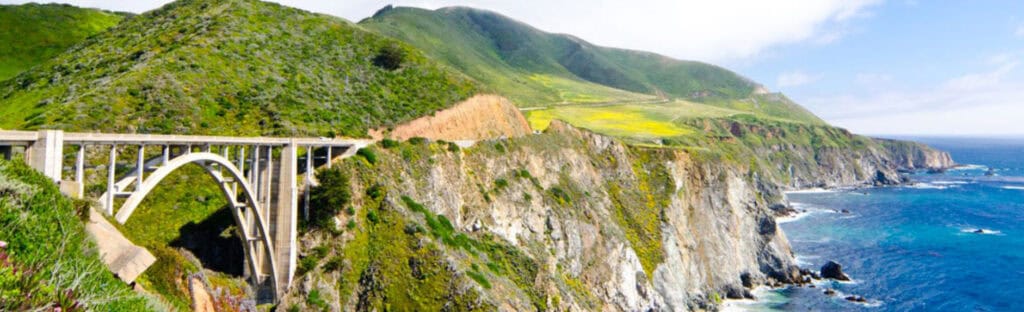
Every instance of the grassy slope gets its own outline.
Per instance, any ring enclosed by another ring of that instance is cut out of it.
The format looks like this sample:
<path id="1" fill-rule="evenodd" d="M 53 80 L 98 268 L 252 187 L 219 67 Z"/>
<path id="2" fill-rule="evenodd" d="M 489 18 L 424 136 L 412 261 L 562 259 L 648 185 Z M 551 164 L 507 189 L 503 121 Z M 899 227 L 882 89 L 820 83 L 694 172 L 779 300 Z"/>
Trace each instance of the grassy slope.
<path id="1" fill-rule="evenodd" d="M 505 38 L 497 38 L 496 34 L 478 24 L 477 12 L 464 9 L 432 11 L 408 8 L 397 8 L 361 22 L 362 26 L 402 40 L 422 49 L 432 57 L 448 64 L 485 84 L 490 90 L 508 96 L 521 105 L 535 105 L 568 102 L 596 102 L 628 98 L 643 98 L 643 95 L 624 91 L 579 79 L 552 59 L 550 55 L 524 55 L 541 51 L 552 51 L 556 49 L 549 35 L 510 20 L 497 20 L 498 23 L 511 23 Z M 518 55 L 512 55 L 513 44 L 530 47 Z M 503 25 L 491 25 L 497 29 Z"/>
<path id="2" fill-rule="evenodd" d="M 87 238 L 83 224 L 79 219 L 80 203 L 75 203 L 63 196 L 52 182 L 23 163 L 0 160 L 0 235 L 0 240 L 10 243 L 6 251 L 10 256 L 9 260 L 14 263 L 35 269 L 35 274 L 43 279 L 45 286 L 36 288 L 21 284 L 9 284 L 5 277 L 9 277 L 0 264 L 0 311 L 10 307 L 5 305 L 18 300 L 4 296 L 15 295 L 20 291 L 27 291 L 49 303 L 60 293 L 70 288 L 74 293 L 74 298 L 85 307 L 95 311 L 138 311 L 150 309 L 146 299 L 139 296 L 109 272 L 100 261 L 91 242 Z M 39 304 L 30 308 L 42 308 Z"/>
<path id="3" fill-rule="evenodd" d="M 0 42 L 5 43 L 0 46 L 0 81 L 6 80 L 65 51 L 70 47 L 83 41 L 87 38 L 114 26 L 123 19 L 123 15 L 92 9 L 84 9 L 67 5 L 30 3 L 22 5 L 0 5 Z"/>
<path id="4" fill-rule="evenodd" d="M 453 104 L 475 93 L 477 88 L 470 80 L 434 64 L 419 52 L 397 41 L 364 31 L 342 19 L 251 0 L 182 0 L 126 21 L 62 55 L 0 85 L 0 127 L 30 129 L 48 126 L 76 130 L 116 132 L 219 134 L 248 135 L 330 135 L 364 136 L 368 127 L 391 125 L 430 113 Z M 392 71 L 374 62 L 389 47 L 405 57 L 399 68 Z"/>
<path id="5" fill-rule="evenodd" d="M 467 8 L 455 7 L 432 11 L 412 8 L 384 9 L 373 17 L 361 21 L 359 25 L 402 40 L 422 49 L 431 56 L 461 70 L 494 91 L 508 96 L 524 107 L 545 106 L 557 103 L 579 103 L 617 101 L 635 101 L 644 95 L 687 100 L 754 113 L 760 115 L 812 123 L 823 123 L 819 118 L 780 95 L 753 95 L 757 84 L 726 69 L 698 62 L 682 61 L 651 53 L 595 46 L 572 36 L 546 33 L 530 26 L 493 12 Z M 543 84 L 544 79 L 562 81 L 560 85 Z M 579 94 L 585 96 L 559 96 L 559 94 Z"/>

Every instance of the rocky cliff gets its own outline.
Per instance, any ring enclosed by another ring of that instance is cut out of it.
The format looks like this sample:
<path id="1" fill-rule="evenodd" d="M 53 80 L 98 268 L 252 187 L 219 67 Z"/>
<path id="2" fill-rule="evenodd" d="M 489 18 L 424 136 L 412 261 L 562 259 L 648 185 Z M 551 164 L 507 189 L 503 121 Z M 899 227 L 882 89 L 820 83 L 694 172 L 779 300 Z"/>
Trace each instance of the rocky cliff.
<path id="1" fill-rule="evenodd" d="M 881 182 L 900 183 L 896 171 L 908 158 L 869 140 L 834 128 L 783 128 L 744 124 L 726 127 L 737 133 L 703 143 L 716 149 L 649 148 L 624 145 L 607 137 L 586 132 L 557 121 L 543 134 L 507 140 L 486 141 L 464 150 L 450 143 L 415 140 L 395 146 L 371 148 L 341 165 L 352 183 L 346 188 L 354 195 L 345 212 L 335 218 L 340 230 L 312 230 L 303 235 L 305 269 L 284 305 L 308 306 L 312 295 L 325 306 L 338 310 L 410 309 L 503 310 L 680 310 L 713 309 L 721 299 L 749 296 L 748 288 L 756 285 L 797 282 L 800 276 L 785 236 L 773 219 L 780 205 L 785 207 L 784 189 L 820 185 L 832 186 Z M 920 164 L 941 164 L 948 157 L 919 145 L 907 145 Z"/>

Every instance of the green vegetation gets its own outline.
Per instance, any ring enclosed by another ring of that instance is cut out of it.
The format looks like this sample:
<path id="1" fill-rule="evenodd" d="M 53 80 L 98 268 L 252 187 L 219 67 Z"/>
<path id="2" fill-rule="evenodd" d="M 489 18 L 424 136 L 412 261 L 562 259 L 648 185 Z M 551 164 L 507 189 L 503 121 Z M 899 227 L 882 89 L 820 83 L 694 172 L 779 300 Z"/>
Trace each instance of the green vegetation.
<path id="1" fill-rule="evenodd" d="M 157 309 L 151 302 L 135 293 L 129 287 L 112 275 L 100 261 L 92 244 L 88 239 L 72 201 L 62 196 L 55 185 L 47 178 L 20 162 L 11 162 L 0 160 L 0 240 L 8 243 L 7 248 L 0 248 L 0 310 L 7 311 L 40 310 L 51 310 L 58 305 L 66 311 L 81 308 L 98 311 L 139 311 Z"/>
<path id="2" fill-rule="evenodd" d="M 520 106 L 546 106 L 558 104 L 616 102 L 669 98 L 693 100 L 732 108 L 745 107 L 745 111 L 786 118 L 819 120 L 804 110 L 786 105 L 779 95 L 754 93 L 758 84 L 725 69 L 704 63 L 677 60 L 651 53 L 596 46 L 569 35 L 551 34 L 493 12 L 461 7 L 444 8 L 432 11 L 413 8 L 393 8 L 389 7 L 360 22 L 362 26 L 407 42 L 481 82 L 492 91 L 508 96 Z M 747 101 L 752 105 L 739 105 L 736 101 Z"/>
<path id="3" fill-rule="evenodd" d="M 30 3 L 22 5 L 0 5 L 0 44 L 0 81 L 7 80 L 28 69 L 54 57 L 60 53 L 92 36 L 102 32 L 120 22 L 125 15 L 92 9 L 80 8 L 62 4 L 43 4 Z"/>
<path id="4" fill-rule="evenodd" d="M 310 211 L 310 217 L 311 225 L 320 228 L 335 229 L 334 218 L 344 207 L 348 205 L 351 197 L 351 192 L 349 186 L 349 177 L 345 171 L 338 167 L 320 169 L 316 174 L 317 179 L 320 184 L 310 190 L 310 206 L 317 208 Z"/>
<path id="5" fill-rule="evenodd" d="M 16 77 L 0 83 L 0 128 L 34 129 L 48 127 L 87 131 L 240 135 L 323 135 L 366 136 L 369 128 L 391 126 L 443 109 L 478 92 L 474 82 L 437 64 L 407 45 L 366 31 L 342 19 L 253 0 L 182 0 L 127 20 L 79 46 Z"/>
<path id="6" fill-rule="evenodd" d="M 423 215 L 426 223 L 434 237 L 441 240 L 445 245 L 461 249 L 475 256 L 486 255 L 487 266 L 494 273 L 508 278 L 530 296 L 533 303 L 539 310 L 545 310 L 546 304 L 539 290 L 535 287 L 534 282 L 538 273 L 538 264 L 513 246 L 497 241 L 492 235 L 485 235 L 478 239 L 471 238 L 467 235 L 456 230 L 445 216 L 435 214 L 406 195 L 401 198 L 406 207 Z M 467 271 L 467 274 L 485 288 L 492 288 L 490 283 L 473 263 L 473 270 Z"/>
<path id="7" fill-rule="evenodd" d="M 357 310 L 432 311 L 438 311 L 451 304 L 455 309 L 473 311 L 494 309 L 480 300 L 479 293 L 472 289 L 464 289 L 458 286 L 459 274 L 450 267 L 444 259 L 444 251 L 438 245 L 421 243 L 422 233 L 406 229 L 417 227 L 402 216 L 395 208 L 388 205 L 381 199 L 371 199 L 362 207 L 377 216 L 377 221 L 368 223 L 357 229 L 353 238 L 342 245 L 333 245 L 330 249 L 338 252 L 340 257 L 345 260 L 338 270 L 341 274 L 338 286 L 345 300 L 354 291 L 359 290 L 359 301 L 355 303 Z"/>
<path id="8" fill-rule="evenodd" d="M 608 187 L 608 192 L 614 207 L 614 219 L 625 232 L 627 238 L 640 259 L 641 264 L 649 277 L 653 278 L 653 272 L 657 265 L 664 261 L 664 249 L 662 245 L 662 233 L 661 229 L 663 210 L 667 208 L 674 193 L 675 183 L 668 175 L 668 169 L 664 167 L 664 162 L 657 160 L 658 154 L 664 152 L 660 150 L 638 150 L 633 153 L 632 161 L 633 171 L 637 178 L 637 185 L 621 186 L 617 183 L 611 183 Z"/>

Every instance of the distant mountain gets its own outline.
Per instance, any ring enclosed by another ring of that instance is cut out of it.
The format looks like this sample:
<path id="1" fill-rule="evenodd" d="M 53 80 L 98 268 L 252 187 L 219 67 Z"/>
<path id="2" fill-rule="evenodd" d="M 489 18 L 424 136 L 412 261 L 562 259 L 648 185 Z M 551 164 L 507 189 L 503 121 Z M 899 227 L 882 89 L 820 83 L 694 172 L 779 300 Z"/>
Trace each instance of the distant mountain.
<path id="1" fill-rule="evenodd" d="M 8 79 L 55 56 L 76 44 L 119 23 L 127 15 L 98 10 L 81 8 L 59 4 L 40 4 L 31 3 L 22 5 L 0 5 L 0 43 L 0 77 L 0 81 Z"/>
<path id="2" fill-rule="evenodd" d="M 724 68 L 699 62 L 677 60 L 653 53 L 596 46 L 573 36 L 548 33 L 494 12 L 462 7 L 454 7 L 431 10 L 388 7 L 358 23 L 362 26 L 402 40 L 425 51 L 429 55 L 462 71 L 496 92 L 509 96 L 521 106 L 539 106 L 561 103 L 624 101 L 655 97 L 680 99 L 740 109 L 803 121 L 822 122 L 817 117 L 779 94 L 766 94 L 758 84 Z"/>
<path id="3" fill-rule="evenodd" d="M 34 129 L 42 127 L 113 132 L 221 134 L 254 135 L 332 135 L 365 136 L 368 128 L 393 125 L 443 109 L 478 92 L 476 84 L 461 74 L 445 69 L 405 44 L 361 29 L 343 19 L 252 0 L 181 0 L 130 19 L 15 78 L 0 83 L 0 128 Z"/>

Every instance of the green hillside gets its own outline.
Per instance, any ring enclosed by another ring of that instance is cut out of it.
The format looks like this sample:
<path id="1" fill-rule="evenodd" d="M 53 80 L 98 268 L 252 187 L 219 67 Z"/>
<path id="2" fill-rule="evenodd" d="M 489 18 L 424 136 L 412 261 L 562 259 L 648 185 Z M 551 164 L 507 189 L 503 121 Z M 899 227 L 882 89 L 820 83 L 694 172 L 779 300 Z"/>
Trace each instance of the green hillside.
<path id="1" fill-rule="evenodd" d="M 391 125 L 425 115 L 453 104 L 477 92 L 473 82 L 432 62 L 419 52 L 399 42 L 363 30 L 342 19 L 252 0 L 181 0 L 130 19 L 75 48 L 15 78 L 0 83 L 0 128 L 30 129 L 48 127 L 85 131 L 246 135 L 328 135 L 365 136 L 367 128 Z"/>
<path id="2" fill-rule="evenodd" d="M 92 9 L 87 9 L 58 4 L 40 4 L 30 3 L 22 5 L 0 5 L 0 43 L 0 77 L 0 81 L 8 79 L 59 54 L 74 45 L 117 24 L 123 19 L 124 15 Z"/>
<path id="3" fill-rule="evenodd" d="M 603 102 L 625 102 L 654 97 L 686 100 L 803 122 L 822 123 L 817 117 L 777 94 L 757 94 L 758 84 L 731 71 L 704 63 L 678 60 L 647 52 L 601 47 L 568 35 L 547 33 L 494 12 L 460 7 L 445 8 L 433 11 L 421 9 L 388 7 L 360 22 L 362 26 L 402 40 L 478 80 L 492 91 L 509 96 L 521 107 L 550 106 L 554 104 Z"/>
<path id="4" fill-rule="evenodd" d="M 93 244 L 87 237 L 81 217 L 87 206 L 81 201 L 73 201 L 60 194 L 56 185 L 43 175 L 19 161 L 0 160 L 0 240 L 7 243 L 7 247 L 0 247 L 0 311 L 59 311 L 58 306 L 65 311 L 128 311 L 159 310 L 160 305 L 138 294 L 108 271 L 101 262 Z"/>

